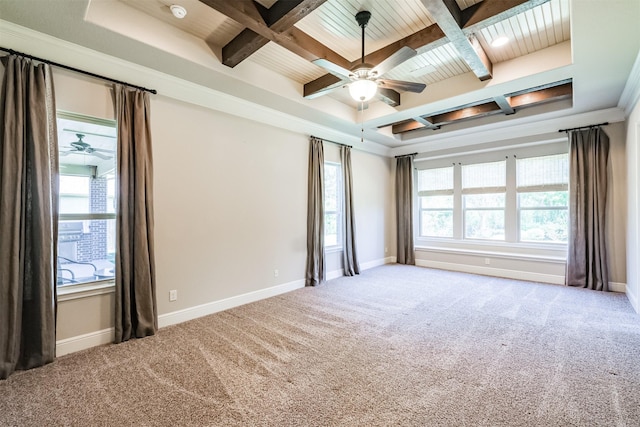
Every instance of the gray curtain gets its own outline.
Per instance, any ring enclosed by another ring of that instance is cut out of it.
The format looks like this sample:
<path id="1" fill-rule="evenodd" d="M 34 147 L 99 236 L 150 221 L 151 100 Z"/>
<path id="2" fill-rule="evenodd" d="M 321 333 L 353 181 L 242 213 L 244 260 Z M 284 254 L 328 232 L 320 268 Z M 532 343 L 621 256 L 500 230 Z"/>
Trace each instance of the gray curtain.
<path id="1" fill-rule="evenodd" d="M 569 165 L 570 178 L 569 203 L 569 239 L 566 278 L 566 285 L 604 291 L 608 291 L 608 274 L 605 238 L 605 223 L 607 188 L 607 168 L 609 149 L 609 138 L 600 127 L 570 132 Z"/>
<path id="2" fill-rule="evenodd" d="M 308 174 L 308 198 L 307 221 L 307 246 L 306 279 L 306 286 L 315 286 L 325 281 L 326 273 L 326 268 L 324 256 L 324 182 L 323 178 L 324 166 L 324 157 L 322 140 L 312 137 L 310 141 L 309 163 Z"/>
<path id="3" fill-rule="evenodd" d="M 150 109 L 148 93 L 115 84 L 115 110 L 118 127 L 118 181 L 119 195 L 117 213 L 115 324 L 115 342 L 152 335 L 157 331 L 157 317 L 155 281 L 153 193 L 152 146 L 150 124 Z"/>
<path id="4" fill-rule="evenodd" d="M 415 265 L 415 260 L 413 232 L 413 156 L 404 156 L 397 158 L 396 171 L 396 205 L 397 227 L 397 263 L 404 264 Z"/>
<path id="5" fill-rule="evenodd" d="M 346 276 L 353 276 L 356 274 L 360 274 L 360 270 L 357 258 L 355 238 L 355 216 L 353 206 L 353 200 L 351 154 L 351 147 L 342 145 L 340 149 L 343 184 L 343 236 L 342 240 L 343 250 L 343 271 Z"/>
<path id="6" fill-rule="evenodd" d="M 2 129 L 0 136 L 0 379 L 6 378 L 17 369 L 27 369 L 51 362 L 55 356 L 55 268 L 57 229 L 57 148 L 54 91 L 50 67 L 45 64 L 35 65 L 29 60 L 10 54 L 1 60 L 5 67 L 0 104 L 0 114 L 2 118 Z"/>

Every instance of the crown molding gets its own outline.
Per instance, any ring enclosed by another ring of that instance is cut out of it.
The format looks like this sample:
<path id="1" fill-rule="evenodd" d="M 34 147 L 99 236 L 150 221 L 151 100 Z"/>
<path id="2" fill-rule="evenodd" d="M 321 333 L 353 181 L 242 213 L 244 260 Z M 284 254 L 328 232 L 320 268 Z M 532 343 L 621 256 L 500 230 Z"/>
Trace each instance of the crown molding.
<path id="1" fill-rule="evenodd" d="M 618 104 L 618 107 L 624 110 L 626 118 L 628 117 L 633 109 L 640 101 L 640 51 L 639 51 L 631 71 L 624 88 Z"/>

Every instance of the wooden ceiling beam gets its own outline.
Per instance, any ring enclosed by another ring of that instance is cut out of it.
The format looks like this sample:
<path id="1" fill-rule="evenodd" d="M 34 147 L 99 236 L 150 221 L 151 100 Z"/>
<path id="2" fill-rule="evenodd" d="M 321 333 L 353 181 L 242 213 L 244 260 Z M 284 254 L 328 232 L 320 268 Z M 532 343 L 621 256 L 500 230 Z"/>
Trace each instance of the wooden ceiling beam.
<path id="1" fill-rule="evenodd" d="M 430 117 L 431 121 L 435 124 L 441 125 L 457 121 L 466 119 L 483 117 L 492 114 L 497 113 L 502 111 L 500 107 L 495 102 L 491 101 L 477 105 L 456 110 L 449 112 L 436 115 Z"/>
<path id="2" fill-rule="evenodd" d="M 305 46 L 297 46 L 294 37 L 290 32 L 295 29 L 294 25 L 301 19 L 325 2 L 327 0 L 297 0 L 277 1 L 271 8 L 267 9 L 253 1 L 199 0 L 203 3 L 246 27 L 239 35 L 222 48 L 222 63 L 233 68 L 270 41 L 277 43 L 308 60 L 323 58 L 348 64 L 347 60 L 334 52 L 329 53 L 330 57 L 318 56 L 318 52 L 331 51 L 325 46 L 307 36 L 305 40 Z"/>
<path id="3" fill-rule="evenodd" d="M 425 125 L 417 121 L 411 119 L 407 120 L 393 124 L 392 127 L 392 134 L 399 134 L 420 129 L 425 129 L 426 127 Z"/>
<path id="4" fill-rule="evenodd" d="M 465 33 L 469 35 L 489 26 L 524 12 L 545 3 L 551 0 L 484 0 L 467 8 L 462 11 L 462 28 Z"/>
<path id="5" fill-rule="evenodd" d="M 303 92 L 303 96 L 307 99 L 312 99 L 324 95 L 328 92 L 341 86 L 345 84 L 343 80 L 336 76 L 332 74 L 325 74 L 319 78 L 312 81 L 304 85 Z"/>
<path id="6" fill-rule="evenodd" d="M 388 105 L 395 107 L 400 105 L 400 94 L 394 90 L 386 88 L 380 88 L 379 86 L 377 95 L 379 99 L 380 99 Z"/>
<path id="7" fill-rule="evenodd" d="M 477 41 L 470 40 L 468 36 L 462 29 L 463 23 L 462 11 L 454 0 L 422 0 L 423 4 L 430 14 L 440 27 L 449 40 L 460 54 L 469 67 L 480 80 L 484 81 L 492 78 L 492 64 L 483 49 Z"/>
<path id="8" fill-rule="evenodd" d="M 551 87 L 513 96 L 510 97 L 510 103 L 513 108 L 523 107 L 527 107 L 544 103 L 549 102 L 572 98 L 573 91 L 571 82 Z"/>
<path id="9" fill-rule="evenodd" d="M 523 108 L 566 99 L 571 99 L 573 93 L 572 88 L 572 82 L 562 81 L 538 87 L 531 88 L 526 92 L 519 92 L 506 95 L 500 95 L 493 97 L 490 101 L 479 104 L 460 106 L 453 110 L 435 113 L 430 116 L 421 116 L 391 124 L 393 135 L 421 129 L 438 129 L 443 125 L 463 120 L 488 116 L 502 112 L 506 115 L 514 114 L 517 108 Z M 378 126 L 385 127 L 390 125 Z"/>

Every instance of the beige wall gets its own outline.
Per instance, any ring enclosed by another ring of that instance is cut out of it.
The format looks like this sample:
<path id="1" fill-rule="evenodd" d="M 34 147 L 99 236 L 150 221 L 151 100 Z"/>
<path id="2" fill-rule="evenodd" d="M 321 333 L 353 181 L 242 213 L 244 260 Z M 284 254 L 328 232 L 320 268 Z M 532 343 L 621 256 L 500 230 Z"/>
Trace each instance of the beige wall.
<path id="1" fill-rule="evenodd" d="M 306 205 L 308 154 L 308 136 L 283 130 L 158 95 L 151 97 L 151 114 L 154 154 L 154 189 L 158 311 L 160 316 L 204 304 L 304 279 L 306 257 Z M 392 219 L 389 211 L 392 183 L 389 159 L 353 149 L 352 155 L 358 252 L 361 265 L 379 262 L 385 258 L 384 248 L 389 247 Z M 95 332 L 113 327 L 113 293 L 59 302 L 58 314 L 58 340 Z M 107 118 L 114 118 L 110 89 L 100 82 L 63 72 L 55 72 L 58 109 Z M 340 253 L 330 254 L 337 261 L 327 269 L 340 269 Z M 337 151 L 336 145 L 326 144 L 327 160 Z M 169 302 L 169 290 L 178 290 L 178 301 Z"/>

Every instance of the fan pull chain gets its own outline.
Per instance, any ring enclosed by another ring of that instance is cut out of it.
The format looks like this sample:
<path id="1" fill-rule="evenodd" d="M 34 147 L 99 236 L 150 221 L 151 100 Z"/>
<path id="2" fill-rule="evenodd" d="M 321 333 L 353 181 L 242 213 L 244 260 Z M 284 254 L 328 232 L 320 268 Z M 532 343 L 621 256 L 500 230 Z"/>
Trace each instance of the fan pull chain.
<path id="1" fill-rule="evenodd" d="M 363 126 L 364 118 L 364 101 L 362 101 L 361 104 L 361 143 L 364 143 L 364 124 Z"/>

